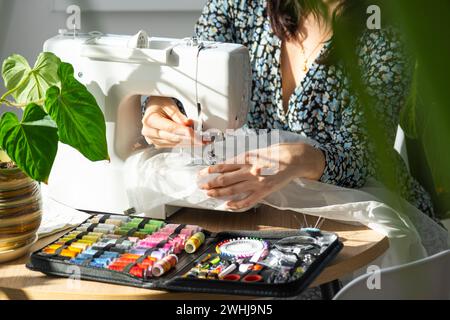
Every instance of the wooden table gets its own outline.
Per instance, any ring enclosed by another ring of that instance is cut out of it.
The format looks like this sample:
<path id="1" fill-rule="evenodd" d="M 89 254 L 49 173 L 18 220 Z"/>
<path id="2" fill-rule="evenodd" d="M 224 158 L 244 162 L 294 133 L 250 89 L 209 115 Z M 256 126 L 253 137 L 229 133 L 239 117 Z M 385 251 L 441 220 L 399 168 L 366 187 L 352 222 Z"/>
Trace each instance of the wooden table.
<path id="1" fill-rule="evenodd" d="M 144 299 L 206 299 L 249 298 L 245 297 L 228 296 L 211 294 L 177 293 L 136 288 L 89 281 L 79 281 L 63 278 L 47 276 L 41 273 L 28 270 L 25 266 L 28 257 L 24 257 L 0 266 L 0 299 L 129 299 L 133 300 Z M 345 246 L 335 260 L 329 265 L 313 283 L 312 287 L 331 283 L 335 280 L 343 277 L 368 264 L 384 253 L 389 247 L 388 239 L 384 236 L 363 226 L 356 226 L 344 224 L 326 219 L 321 229 L 336 232 Z M 197 224 L 211 231 L 234 230 L 294 229 L 298 229 L 304 221 L 303 215 L 289 211 L 280 211 L 267 207 L 261 207 L 257 210 L 244 213 L 211 212 L 188 209 L 184 209 L 172 216 L 169 221 L 179 223 Z M 38 250 L 59 237 L 67 231 L 39 240 L 34 246 L 32 250 Z M 309 225 L 314 225 L 318 218 L 312 217 L 307 217 Z"/>

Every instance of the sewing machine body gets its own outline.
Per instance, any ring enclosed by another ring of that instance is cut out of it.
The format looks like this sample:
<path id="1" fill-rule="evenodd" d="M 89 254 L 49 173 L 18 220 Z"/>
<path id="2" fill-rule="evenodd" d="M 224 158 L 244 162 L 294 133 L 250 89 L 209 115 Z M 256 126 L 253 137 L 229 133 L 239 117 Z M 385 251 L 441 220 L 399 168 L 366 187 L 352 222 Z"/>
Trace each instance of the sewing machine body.
<path id="1" fill-rule="evenodd" d="M 75 35 L 62 34 L 45 41 L 44 50 L 55 53 L 63 61 L 71 63 L 74 67 L 76 78 L 85 85 L 95 97 L 105 116 L 110 162 L 90 162 L 70 146 L 60 144 L 46 192 L 54 200 L 77 209 L 104 212 L 121 213 L 131 207 L 124 185 L 124 163 L 138 141 L 142 141 L 141 130 L 142 111 L 140 107 L 130 106 L 130 102 L 141 96 L 157 96 L 172 97 L 181 101 L 189 118 L 194 119 L 196 127 L 221 130 L 239 128 L 245 123 L 250 91 L 250 63 L 247 48 L 236 44 L 214 43 L 208 42 L 202 43 L 202 49 L 192 41 L 166 38 L 148 38 L 148 48 L 142 49 L 128 46 L 131 36 L 91 35 Z M 164 218 L 174 210 L 162 209 L 156 212 L 143 212 L 155 218 Z M 201 105 L 201 112 L 199 116 L 197 103 Z"/>

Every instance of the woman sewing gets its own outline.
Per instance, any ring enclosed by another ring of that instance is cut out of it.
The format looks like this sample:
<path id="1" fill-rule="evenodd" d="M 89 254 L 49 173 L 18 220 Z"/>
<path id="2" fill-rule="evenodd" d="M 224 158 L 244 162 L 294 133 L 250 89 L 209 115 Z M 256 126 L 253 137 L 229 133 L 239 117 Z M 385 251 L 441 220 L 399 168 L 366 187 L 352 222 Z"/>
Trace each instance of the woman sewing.
<path id="1" fill-rule="evenodd" d="M 220 164 L 207 168 L 208 173 L 219 173 L 219 177 L 202 186 L 210 197 L 230 196 L 248 192 L 248 197 L 239 201 L 231 201 L 227 204 L 230 209 L 240 209 L 254 205 L 271 193 L 280 189 L 296 178 L 310 179 L 349 188 L 358 188 L 364 185 L 368 177 L 378 178 L 377 163 L 365 125 L 365 114 L 359 106 L 359 99 L 352 91 L 346 67 L 335 53 L 335 43 L 342 35 L 337 32 L 340 23 L 351 21 L 355 28 L 355 38 L 350 42 L 355 52 L 354 62 L 361 69 L 362 81 L 374 102 L 372 107 L 392 149 L 396 178 L 401 184 L 401 196 L 428 215 L 433 216 L 431 201 L 425 190 L 409 175 L 403 162 L 393 148 L 401 109 L 406 100 L 412 74 L 411 64 L 406 55 L 398 34 L 391 28 L 368 30 L 366 24 L 368 3 L 358 0 L 209 0 L 196 26 L 196 35 L 203 40 L 239 43 L 248 47 L 251 56 L 253 80 L 253 89 L 247 126 L 256 129 L 278 129 L 298 133 L 319 142 L 319 147 L 298 143 L 277 145 L 280 158 L 279 169 L 275 175 L 261 176 L 261 168 L 254 164 Z M 194 135 L 190 120 L 181 112 L 175 101 L 169 98 L 152 97 L 147 100 L 142 133 L 148 142 L 160 148 L 173 147 L 183 141 L 192 139 Z"/>

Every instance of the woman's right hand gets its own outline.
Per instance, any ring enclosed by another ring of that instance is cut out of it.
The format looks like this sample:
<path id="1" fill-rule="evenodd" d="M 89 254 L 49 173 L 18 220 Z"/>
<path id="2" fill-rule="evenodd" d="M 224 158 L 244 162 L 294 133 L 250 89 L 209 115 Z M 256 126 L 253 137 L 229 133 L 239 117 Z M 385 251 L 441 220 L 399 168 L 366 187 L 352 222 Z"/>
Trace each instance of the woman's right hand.
<path id="1" fill-rule="evenodd" d="M 193 120 L 189 119 L 181 112 L 173 99 L 164 97 L 155 97 L 151 96 L 148 100 L 145 113 L 141 123 L 143 123 L 142 134 L 147 142 L 147 143 L 152 144 L 157 148 L 172 148 L 176 146 L 191 145 L 194 140 Z"/>

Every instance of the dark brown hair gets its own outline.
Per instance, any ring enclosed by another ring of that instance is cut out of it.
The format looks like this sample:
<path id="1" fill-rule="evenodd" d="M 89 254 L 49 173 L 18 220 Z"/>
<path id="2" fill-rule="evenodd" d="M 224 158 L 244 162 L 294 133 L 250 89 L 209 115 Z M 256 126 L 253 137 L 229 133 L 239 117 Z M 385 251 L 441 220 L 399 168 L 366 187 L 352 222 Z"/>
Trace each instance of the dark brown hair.
<path id="1" fill-rule="evenodd" d="M 282 40 L 296 37 L 299 31 L 301 33 L 302 25 L 304 18 L 310 14 L 320 17 L 327 17 L 329 13 L 322 0 L 268 0 L 267 13 L 271 23 L 272 28 L 276 36 Z M 366 0 L 342 0 L 335 10 L 332 14 L 332 20 L 333 38 L 334 40 L 330 51 L 328 55 L 325 59 L 328 61 L 337 59 L 334 48 L 340 43 L 344 43 L 348 46 L 355 46 L 358 38 L 365 27 L 367 16 L 366 10 L 369 5 Z M 379 1 L 372 0 L 371 4 L 378 4 Z"/>
<path id="2" fill-rule="evenodd" d="M 322 16 L 325 15 L 325 9 L 321 1 L 315 0 L 268 0 L 268 15 L 270 19 L 272 28 L 275 34 L 282 40 L 295 37 L 300 29 L 303 18 L 312 13 L 318 16 Z"/>

